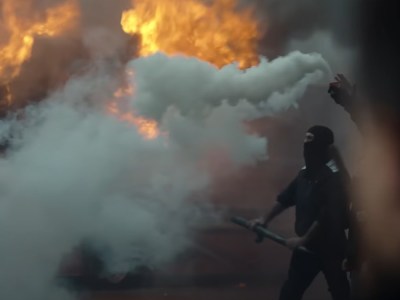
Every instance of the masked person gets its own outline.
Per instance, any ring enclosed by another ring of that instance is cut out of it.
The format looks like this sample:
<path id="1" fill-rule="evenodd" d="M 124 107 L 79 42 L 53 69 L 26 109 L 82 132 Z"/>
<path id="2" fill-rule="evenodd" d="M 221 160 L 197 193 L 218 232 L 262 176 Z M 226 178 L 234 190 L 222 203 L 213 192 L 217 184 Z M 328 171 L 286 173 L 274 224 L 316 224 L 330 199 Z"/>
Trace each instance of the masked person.
<path id="1" fill-rule="evenodd" d="M 304 154 L 305 166 L 283 192 L 278 196 L 276 204 L 264 218 L 253 221 L 253 225 L 262 225 L 267 227 L 272 220 L 287 208 L 295 206 L 296 212 L 295 231 L 298 237 L 288 239 L 287 244 L 290 248 L 294 249 L 291 260 L 287 279 L 281 290 L 280 300 L 301 300 L 304 293 L 318 274 L 322 272 L 326 278 L 332 298 L 336 300 L 345 300 L 350 298 L 350 289 L 346 273 L 341 267 L 346 254 L 347 241 L 345 231 L 347 224 L 347 205 L 345 177 L 339 169 L 332 158 L 332 149 L 334 142 L 334 134 L 329 128 L 321 126 L 313 126 L 307 131 L 304 142 Z M 301 246 L 305 247 L 312 253 L 307 253 L 296 249 Z"/>

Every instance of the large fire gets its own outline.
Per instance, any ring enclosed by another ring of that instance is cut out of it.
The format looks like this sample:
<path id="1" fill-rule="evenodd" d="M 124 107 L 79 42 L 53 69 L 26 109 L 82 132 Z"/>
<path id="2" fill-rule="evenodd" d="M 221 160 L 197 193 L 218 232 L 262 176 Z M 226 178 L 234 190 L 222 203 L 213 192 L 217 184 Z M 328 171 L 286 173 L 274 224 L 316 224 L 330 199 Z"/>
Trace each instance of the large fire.
<path id="1" fill-rule="evenodd" d="M 194 57 L 211 63 L 218 67 L 237 62 L 240 68 L 246 68 L 258 64 L 257 44 L 260 38 L 258 23 L 254 18 L 252 9 L 248 8 L 237 9 L 237 0 L 214 0 L 206 4 L 204 0 L 133 0 L 134 8 L 123 12 L 121 22 L 123 30 L 127 33 L 139 37 L 140 44 L 139 55 L 144 56 L 150 55 L 160 51 L 169 55 L 180 54 Z M 66 0 L 61 4 L 47 9 L 45 13 L 35 14 L 33 9 L 32 0 L 1 0 L 0 34 L 4 34 L 0 39 L 0 83 L 6 95 L 3 100 L 8 105 L 12 104 L 12 92 L 9 84 L 20 74 L 23 64 L 30 59 L 36 37 L 56 37 L 73 28 L 79 16 L 79 7 L 76 0 Z M 121 99 L 133 96 L 133 87 L 119 89 L 107 107 L 108 113 L 115 115 L 122 121 L 134 124 L 145 138 L 152 139 L 159 135 L 159 130 L 157 122 L 145 118 L 129 110 L 123 108 Z"/>
<path id="2" fill-rule="evenodd" d="M 140 39 L 139 55 L 144 56 L 150 55 L 160 51 L 169 55 L 180 54 L 196 57 L 220 67 L 234 62 L 238 63 L 240 68 L 246 68 L 258 64 L 257 44 L 260 38 L 260 33 L 257 21 L 254 20 L 252 9 L 236 10 L 236 0 L 215 0 L 209 6 L 201 0 L 135 0 L 133 9 L 124 12 L 121 21 L 122 27 L 125 32 L 132 35 L 138 35 Z"/>
<path id="3" fill-rule="evenodd" d="M 69 29 L 74 25 L 79 13 L 76 3 L 72 0 L 48 9 L 44 15 L 31 17 L 27 18 L 26 14 L 31 16 L 32 12 L 32 8 L 29 1 L 25 0 L 21 1 L 17 0 L 2 0 L 0 24 L 2 25 L 1 32 L 7 37 L 1 46 L 0 51 L 0 84 L 6 84 L 13 79 L 20 73 L 22 65 L 31 57 L 32 50 L 36 37 L 40 36 L 51 37 L 56 36 Z"/>

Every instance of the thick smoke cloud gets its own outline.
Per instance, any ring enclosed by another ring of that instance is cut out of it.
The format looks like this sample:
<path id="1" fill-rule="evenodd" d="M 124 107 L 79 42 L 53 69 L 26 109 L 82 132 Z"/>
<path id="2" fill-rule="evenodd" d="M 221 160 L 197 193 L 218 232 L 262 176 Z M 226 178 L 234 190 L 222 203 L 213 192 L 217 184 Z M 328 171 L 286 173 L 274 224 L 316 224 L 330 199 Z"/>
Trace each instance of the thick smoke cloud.
<path id="1" fill-rule="evenodd" d="M 191 225 L 199 225 L 200 205 L 191 204 L 189 197 L 194 193 L 202 192 L 207 185 L 207 174 L 196 168 L 195 161 L 185 160 L 174 147 L 168 146 L 163 138 L 152 141 L 144 140 L 133 128 L 94 108 L 85 106 L 85 98 L 93 96 L 92 91 L 108 78 L 96 75 L 71 81 L 62 92 L 55 94 L 43 104 L 29 109 L 25 112 L 24 123 L 16 123 L 14 129 L 15 138 L 13 148 L 6 160 L 1 161 L 1 232 L 3 239 L 0 245 L 2 271 L 0 293 L 3 299 L 37 299 L 61 299 L 53 294 L 54 288 L 52 283 L 61 259 L 74 247 L 86 239 L 95 244 L 102 250 L 110 271 L 126 271 L 142 261 L 157 265 L 164 263 L 186 248 Z M 18 282 L 19 288 L 15 288 L 10 282 Z"/>
<path id="2" fill-rule="evenodd" d="M 239 168 L 266 158 L 266 140 L 248 133 L 242 122 L 258 115 L 257 105 L 265 104 L 261 112 L 273 114 L 295 104 L 307 85 L 317 82 L 327 71 L 327 66 L 320 56 L 294 53 L 289 56 L 269 63 L 265 60 L 260 66 L 243 73 L 229 66 L 219 71 L 199 60 L 177 57 L 169 58 L 160 54 L 132 61 L 127 68 L 134 71 L 135 96 L 120 100 L 130 101 L 133 106 L 160 121 L 161 136 L 154 140 L 145 140 L 132 126 L 105 112 L 104 105 L 119 84 L 104 66 L 98 66 L 81 76 L 69 80 L 66 86 L 41 103 L 25 110 L 22 119 L 4 121 L 2 136 L 10 129 L 12 145 L 6 158 L 0 161 L 0 233 L 3 238 L 0 244 L 0 297 L 6 299 L 25 300 L 68 299 L 71 295 L 56 287 L 54 281 L 60 262 L 70 250 L 84 241 L 89 241 L 101 252 L 110 272 L 131 270 L 141 262 L 157 266 L 169 261 L 190 246 L 192 231 L 215 217 L 209 208 L 208 194 L 213 181 L 220 176 L 218 163 L 223 163 L 225 172 L 231 168 Z M 267 71 L 278 76 L 272 81 L 268 80 Z M 277 97 L 285 103 L 282 107 L 272 100 Z M 208 85 L 211 74 L 218 85 Z M 168 79 L 158 92 L 155 86 Z M 196 110 L 187 109 L 198 101 Z M 153 73 L 154 79 L 143 80 Z M 18 289 L 14 286 L 11 282 L 18 282 Z"/>
<path id="3" fill-rule="evenodd" d="M 178 108 L 182 113 L 194 116 L 203 116 L 210 108 L 220 105 L 224 100 L 233 105 L 237 105 L 245 100 L 253 107 L 253 112 L 247 112 L 246 118 L 255 118 L 264 114 L 289 108 L 300 98 L 309 84 L 317 82 L 329 73 L 329 67 L 325 60 L 318 54 L 303 54 L 299 52 L 294 52 L 271 61 L 262 58 L 260 65 L 243 71 L 239 70 L 236 65 L 228 65 L 219 70 L 207 63 L 196 59 L 179 57 L 169 58 L 163 55 L 155 55 L 151 57 L 134 60 L 130 65 L 137 73 L 133 76 L 137 84 L 136 91 L 138 99 L 133 103 L 138 112 L 146 116 L 159 120 L 168 107 L 172 105 Z"/>

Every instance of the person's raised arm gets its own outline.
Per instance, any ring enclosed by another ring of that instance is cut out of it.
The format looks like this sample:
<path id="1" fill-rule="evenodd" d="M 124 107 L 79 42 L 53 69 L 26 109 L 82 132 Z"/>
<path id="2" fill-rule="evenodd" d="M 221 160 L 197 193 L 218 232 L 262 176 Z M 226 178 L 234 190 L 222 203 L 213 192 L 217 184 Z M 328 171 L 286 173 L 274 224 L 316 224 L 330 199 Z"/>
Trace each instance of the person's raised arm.
<path id="1" fill-rule="evenodd" d="M 335 78 L 335 81 L 330 83 L 329 86 L 328 92 L 331 97 L 335 103 L 343 107 L 345 111 L 349 114 L 351 118 L 361 132 L 360 121 L 360 111 L 359 102 L 358 96 L 356 90 L 356 86 L 351 84 L 349 80 L 342 74 L 338 74 Z"/>

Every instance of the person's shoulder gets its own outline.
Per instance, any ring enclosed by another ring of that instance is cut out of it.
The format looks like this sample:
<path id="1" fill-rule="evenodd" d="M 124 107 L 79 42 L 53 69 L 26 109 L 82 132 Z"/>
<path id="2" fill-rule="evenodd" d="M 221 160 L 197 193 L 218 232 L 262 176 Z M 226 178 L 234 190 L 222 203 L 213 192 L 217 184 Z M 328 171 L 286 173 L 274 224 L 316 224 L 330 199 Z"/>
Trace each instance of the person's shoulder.
<path id="1" fill-rule="evenodd" d="M 336 163 L 332 160 L 327 163 L 324 169 L 324 171 L 322 175 L 323 178 L 330 181 L 342 181 L 342 180 L 345 176 L 345 172 L 338 167 Z"/>
<path id="2" fill-rule="evenodd" d="M 326 166 L 324 174 L 322 176 L 327 184 L 338 186 L 343 186 L 347 183 L 348 183 L 349 179 L 346 172 L 338 168 L 338 167 L 334 162 L 332 163 L 328 163 Z"/>
<path id="3" fill-rule="evenodd" d="M 341 171 L 334 160 L 331 160 L 325 164 L 325 168 L 323 168 L 324 171 L 328 171 L 328 173 L 338 173 Z M 299 172 L 298 175 L 304 174 L 305 171 L 306 173 L 306 166 L 303 166 Z"/>
<path id="4" fill-rule="evenodd" d="M 336 163 L 333 161 L 329 161 L 325 166 L 321 172 L 320 175 L 320 180 L 318 180 L 322 183 L 329 184 L 334 184 L 343 182 L 344 175 L 344 171 L 340 170 Z"/>
<path id="5" fill-rule="evenodd" d="M 307 171 L 306 168 L 306 166 L 304 166 L 304 168 L 303 166 L 297 174 L 295 178 L 296 179 L 301 178 L 305 176 Z"/>
<path id="6" fill-rule="evenodd" d="M 325 177 L 333 175 L 338 175 L 339 177 L 342 172 L 341 172 L 334 160 L 332 160 L 325 164 L 325 166 L 321 169 L 320 173 L 320 177 Z M 307 170 L 306 166 L 305 166 L 301 168 L 297 176 L 302 176 L 306 174 Z"/>
<path id="7" fill-rule="evenodd" d="M 340 174 L 341 172 L 339 168 L 334 160 L 330 160 L 326 165 L 327 168 L 331 173 L 336 174 Z"/>

